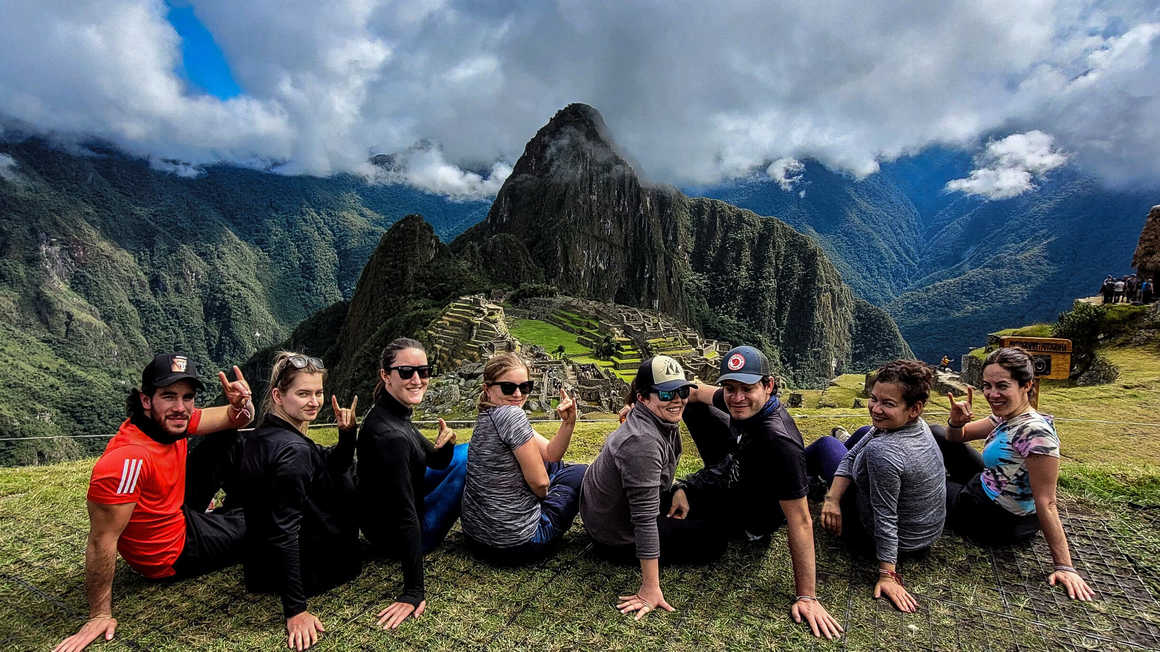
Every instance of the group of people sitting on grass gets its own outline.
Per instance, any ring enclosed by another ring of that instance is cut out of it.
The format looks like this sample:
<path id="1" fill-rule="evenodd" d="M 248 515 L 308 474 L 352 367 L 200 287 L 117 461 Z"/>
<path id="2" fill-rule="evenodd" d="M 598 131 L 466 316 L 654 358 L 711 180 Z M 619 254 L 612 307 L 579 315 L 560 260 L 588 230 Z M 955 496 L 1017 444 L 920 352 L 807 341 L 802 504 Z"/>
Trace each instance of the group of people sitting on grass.
<path id="1" fill-rule="evenodd" d="M 112 585 L 117 552 L 145 578 L 165 581 L 198 575 L 242 561 L 248 590 L 280 594 L 289 648 L 303 650 L 316 642 L 324 626 L 308 609 L 307 598 L 357 577 L 366 558 L 394 558 L 402 563 L 403 591 L 378 613 L 378 625 L 392 629 L 425 611 L 423 556 L 439 545 L 458 518 L 472 553 L 493 564 L 521 564 L 552 554 L 579 513 L 596 555 L 614 562 L 640 564 L 642 582 L 634 594 L 618 596 L 617 609 L 638 619 L 655 609 L 673 610 L 661 589 L 661 566 L 676 563 L 712 564 L 731 545 L 768 546 L 776 529 L 785 525 L 795 587 L 789 613 L 819 636 L 838 638 L 844 630 L 817 598 L 813 525 L 807 500 L 811 481 L 829 486 L 821 510 L 821 526 L 877 560 L 875 594 L 907 613 L 918 607 L 897 570 L 902 558 L 925 554 L 948 525 L 968 538 L 994 545 L 1020 543 L 1042 530 L 1054 561 L 1047 582 L 1064 584 L 1071 599 L 1090 600 L 1095 594 L 1074 569 L 1055 503 L 1060 444 L 1051 419 L 1030 407 L 1033 361 L 1021 348 L 1000 348 L 985 359 L 982 388 L 992 414 L 975 420 L 971 392 L 962 401 L 953 399 L 947 425 L 929 425 L 922 417 L 934 381 L 928 367 L 901 359 L 879 368 L 868 396 L 870 424 L 844 439 L 841 428 L 807 446 L 782 402 L 769 361 L 759 349 L 743 345 L 723 356 L 717 386 L 691 382 L 678 360 L 660 354 L 642 362 L 630 387 L 620 426 L 608 436 L 592 464 L 564 462 L 577 419 L 577 402 L 562 389 L 556 409 L 561 425 L 550 441 L 535 431 L 522 407 L 535 388 L 526 363 L 515 353 L 500 353 L 486 362 L 471 443 L 460 444 L 442 419 L 433 444 L 410 420 L 426 391 L 432 370 L 421 342 L 399 337 L 382 351 L 373 406 L 358 422 L 356 397 L 345 408 L 331 395 L 339 442 L 324 448 L 310 438 L 308 428 L 324 408 L 326 367 L 318 358 L 286 351 L 276 354 L 257 427 L 239 433 L 256 416 L 249 386 L 236 366 L 235 381 L 218 372 L 227 406 L 198 409 L 193 399 L 204 387 L 191 360 L 180 354 L 156 355 L 127 399 L 128 417 L 93 468 L 87 499 L 91 527 L 85 554 L 89 620 L 56 650 L 81 650 L 97 638 L 113 638 Z M 704 468 L 678 479 L 682 421 L 696 447 Z M 985 438 L 981 455 L 965 442 Z M 220 488 L 226 490 L 223 504 L 213 502 Z M 188 435 L 205 435 L 191 448 Z"/>

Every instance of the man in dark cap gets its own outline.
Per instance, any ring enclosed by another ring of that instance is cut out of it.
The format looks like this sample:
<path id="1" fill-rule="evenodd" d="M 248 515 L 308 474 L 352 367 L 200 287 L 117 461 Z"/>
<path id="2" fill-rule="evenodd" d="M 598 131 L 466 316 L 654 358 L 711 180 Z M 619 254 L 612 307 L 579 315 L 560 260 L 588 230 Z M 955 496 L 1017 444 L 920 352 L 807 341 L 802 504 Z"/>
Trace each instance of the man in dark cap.
<path id="1" fill-rule="evenodd" d="M 55 647 L 55 652 L 81 650 L 98 637 L 113 639 L 117 623 L 112 614 L 112 585 L 117 551 L 134 570 L 151 579 L 181 578 L 198 575 L 236 562 L 245 531 L 243 511 L 237 506 L 206 511 L 221 482 L 221 462 L 228 459 L 237 439 L 232 429 L 247 425 L 255 415 L 249 387 L 237 366 L 233 368 L 237 380 L 230 382 L 224 372 L 217 374 L 228 406 L 200 409 L 193 406 L 196 392 L 205 389 L 193 362 L 185 354 L 158 354 L 142 373 L 141 388 L 130 391 L 127 402 L 128 416 L 93 467 L 87 499 L 91 527 L 85 552 L 86 588 L 91 616 L 78 632 Z M 202 435 L 218 432 L 189 454 L 186 435 Z"/>
<path id="2" fill-rule="evenodd" d="M 753 541 L 764 540 L 785 521 L 793 567 L 796 591 L 790 614 L 797 622 L 807 621 L 815 635 L 835 639 L 844 631 L 816 597 L 813 527 L 806 497 L 808 489 L 804 443 L 795 423 L 777 397 L 777 387 L 768 358 L 755 347 L 741 346 L 730 350 L 722 359 L 719 386 L 701 385 L 691 393 L 683 418 L 704 462 L 704 468 L 679 481 L 671 502 L 678 511 L 683 508 L 695 519 L 698 511 L 711 511 L 734 533 Z"/>

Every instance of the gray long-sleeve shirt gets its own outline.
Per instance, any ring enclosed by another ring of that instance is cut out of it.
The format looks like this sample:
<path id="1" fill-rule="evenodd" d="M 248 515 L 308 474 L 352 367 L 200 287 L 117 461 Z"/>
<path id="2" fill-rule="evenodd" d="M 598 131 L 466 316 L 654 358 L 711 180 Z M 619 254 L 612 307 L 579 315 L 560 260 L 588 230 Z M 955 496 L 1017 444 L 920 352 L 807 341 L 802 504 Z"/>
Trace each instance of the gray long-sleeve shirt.
<path id="1" fill-rule="evenodd" d="M 941 454 L 927 424 L 920 418 L 916 423 L 893 431 L 873 430 L 861 439 L 844 457 L 834 475 L 852 478 L 857 487 L 859 515 L 864 528 L 874 537 L 878 561 L 896 563 L 899 550 L 906 551 L 920 550 L 933 544 L 941 534 L 945 520 L 945 472 Z"/>
<path id="2" fill-rule="evenodd" d="M 624 545 L 635 543 L 637 558 L 642 559 L 656 559 L 661 555 L 657 519 L 660 513 L 661 493 L 671 486 L 681 451 L 681 443 L 677 424 L 665 422 L 638 401 L 629 414 L 625 423 L 609 435 L 596 459 L 588 468 L 582 482 L 580 513 L 586 530 L 593 539 L 605 545 Z"/>

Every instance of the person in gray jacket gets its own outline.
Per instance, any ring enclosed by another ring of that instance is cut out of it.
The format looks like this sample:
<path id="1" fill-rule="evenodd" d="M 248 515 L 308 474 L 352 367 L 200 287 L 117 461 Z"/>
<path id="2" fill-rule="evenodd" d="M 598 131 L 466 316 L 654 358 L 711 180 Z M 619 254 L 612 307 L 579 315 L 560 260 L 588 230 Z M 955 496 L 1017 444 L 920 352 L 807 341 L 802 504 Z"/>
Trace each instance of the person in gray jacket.
<path id="1" fill-rule="evenodd" d="M 608 437 L 597 457 L 584 474 L 581 488 L 580 511 L 585 528 L 594 541 L 597 554 L 615 561 L 639 560 L 643 580 L 636 594 L 621 597 L 617 608 L 624 614 L 635 612 L 637 620 L 657 608 L 673 611 L 660 588 L 659 562 L 702 562 L 720 557 L 727 543 L 708 514 L 689 516 L 689 511 L 672 506 L 672 483 L 681 451 L 679 427 L 693 383 L 687 381 L 681 365 L 671 357 L 661 355 L 645 360 L 640 366 L 631 386 L 629 400 L 632 404 L 623 424 Z"/>
<path id="2" fill-rule="evenodd" d="M 870 391 L 868 409 L 873 425 L 845 443 L 832 436 L 823 437 L 807 448 L 807 467 L 831 483 L 821 510 L 822 526 L 857 547 L 872 548 L 878 562 L 878 577 L 873 597 L 887 597 L 899 611 L 914 612 L 918 603 L 906 590 L 897 569 L 899 553 L 919 553 L 928 549 L 941 535 L 945 520 L 945 474 L 939 449 L 930 428 L 921 416 L 933 382 L 932 371 L 917 361 L 899 360 L 880 367 Z"/>

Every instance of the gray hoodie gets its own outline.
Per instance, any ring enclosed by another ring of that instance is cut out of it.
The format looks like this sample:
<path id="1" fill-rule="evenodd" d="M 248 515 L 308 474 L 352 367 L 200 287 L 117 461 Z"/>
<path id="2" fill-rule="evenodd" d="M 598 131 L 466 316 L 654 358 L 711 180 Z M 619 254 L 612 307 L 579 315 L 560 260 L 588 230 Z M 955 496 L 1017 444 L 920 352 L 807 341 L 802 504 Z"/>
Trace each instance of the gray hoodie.
<path id="1" fill-rule="evenodd" d="M 583 479 L 580 504 L 580 512 L 586 531 L 598 543 L 615 546 L 635 543 L 637 558 L 642 559 L 659 559 L 660 547 L 657 525 L 661 501 L 661 492 L 670 489 L 681 452 L 678 424 L 663 421 L 638 401 L 629 413 L 625 422 L 607 438 L 595 461 L 588 468 Z"/>

